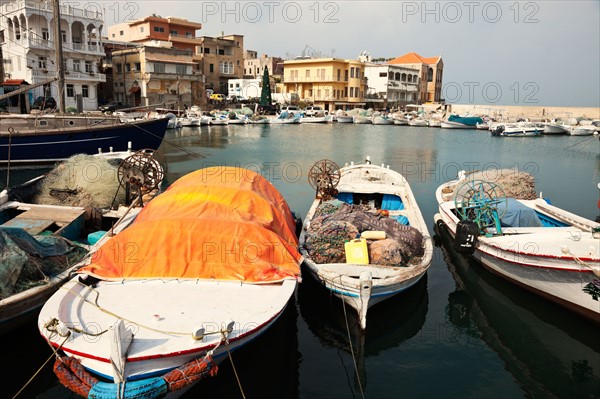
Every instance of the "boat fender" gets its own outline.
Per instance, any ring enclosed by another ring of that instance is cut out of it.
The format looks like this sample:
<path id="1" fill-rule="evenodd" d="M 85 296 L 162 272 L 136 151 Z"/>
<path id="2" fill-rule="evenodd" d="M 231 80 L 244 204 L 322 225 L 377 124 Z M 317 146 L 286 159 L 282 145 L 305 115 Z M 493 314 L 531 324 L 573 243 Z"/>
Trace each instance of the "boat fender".
<path id="1" fill-rule="evenodd" d="M 381 240 L 386 239 L 386 232 L 384 231 L 376 231 L 371 230 L 367 231 L 363 231 L 361 234 L 361 238 L 373 240 Z"/>
<path id="2" fill-rule="evenodd" d="M 479 234 L 479 229 L 478 225 L 474 222 L 469 220 L 461 220 L 457 225 L 456 229 L 456 233 L 454 243 L 454 248 L 458 253 L 465 254 L 473 254 L 477 243 L 477 238 Z"/>

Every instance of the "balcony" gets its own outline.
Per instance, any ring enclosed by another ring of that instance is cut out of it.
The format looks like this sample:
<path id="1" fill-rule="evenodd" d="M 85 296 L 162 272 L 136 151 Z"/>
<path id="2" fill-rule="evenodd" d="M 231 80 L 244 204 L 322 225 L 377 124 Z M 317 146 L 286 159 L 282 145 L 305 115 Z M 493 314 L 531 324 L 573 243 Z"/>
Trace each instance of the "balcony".
<path id="1" fill-rule="evenodd" d="M 284 77 L 285 83 L 303 83 L 326 82 L 342 82 L 341 78 L 337 80 L 337 77 L 331 76 L 320 76 L 298 77 L 289 77 Z"/>
<path id="2" fill-rule="evenodd" d="M 89 19 L 97 21 L 101 23 L 104 19 L 102 11 L 98 5 L 97 7 L 91 6 L 84 9 L 75 7 L 68 5 L 64 5 L 60 7 L 61 17 L 72 17 Z M 45 14 L 53 14 L 53 6 L 52 2 L 30 1 L 22 1 L 17 3 L 16 7 L 19 8 L 25 7 L 25 8 Z M 86 3 L 89 5 L 93 5 L 95 3 Z M 15 6 L 11 6 L 13 9 Z"/>
<path id="3" fill-rule="evenodd" d="M 106 75 L 99 73 L 90 73 L 71 71 L 65 71 L 65 81 L 78 81 L 95 82 L 99 83 L 102 82 L 106 82 Z M 30 72 L 35 81 L 39 81 L 51 78 L 58 73 L 55 71 L 51 71 L 39 69 L 35 69 Z"/>

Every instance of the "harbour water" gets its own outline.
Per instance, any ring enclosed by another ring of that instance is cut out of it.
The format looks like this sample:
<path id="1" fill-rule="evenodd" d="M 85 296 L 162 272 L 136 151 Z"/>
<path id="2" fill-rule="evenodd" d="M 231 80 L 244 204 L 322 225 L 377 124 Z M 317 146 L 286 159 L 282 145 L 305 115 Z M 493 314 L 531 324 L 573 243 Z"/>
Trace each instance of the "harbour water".
<path id="1" fill-rule="evenodd" d="M 485 170 L 492 175 L 497 168 L 519 168 L 535 175 L 537 190 L 556 205 L 593 220 L 599 213 L 600 149 L 597 137 L 550 136 L 494 138 L 486 131 L 342 124 L 284 125 L 205 126 L 168 132 L 158 155 L 168 165 L 167 184 L 198 168 L 217 165 L 241 166 L 261 173 L 279 189 L 298 216 L 305 215 L 315 194 L 307 182 L 307 172 L 315 161 L 326 158 L 341 165 L 370 156 L 373 163 L 383 163 L 406 175 L 436 243 L 433 261 L 426 278 L 409 291 L 370 310 L 365 337 L 354 332 L 355 318 L 308 277 L 304 278 L 296 296 L 274 328 L 224 362 L 216 378 L 198 384 L 184 398 L 242 398 L 241 390 L 247 398 L 360 398 L 362 390 L 366 398 L 539 398 L 599 398 L 600 390 L 600 328 L 548 302 L 488 274 L 481 266 L 448 250 L 447 237 L 434 228 L 433 216 L 437 210 L 434 192 L 440 183 L 454 178 L 459 170 Z M 0 396 L 12 397 L 52 353 L 32 323 L 4 337 L 4 359 L 9 367 Z M 28 398 L 65 398 L 76 397 L 58 383 L 49 362 L 19 397 Z M 26 175 L 14 173 L 10 181 L 24 180 Z"/>

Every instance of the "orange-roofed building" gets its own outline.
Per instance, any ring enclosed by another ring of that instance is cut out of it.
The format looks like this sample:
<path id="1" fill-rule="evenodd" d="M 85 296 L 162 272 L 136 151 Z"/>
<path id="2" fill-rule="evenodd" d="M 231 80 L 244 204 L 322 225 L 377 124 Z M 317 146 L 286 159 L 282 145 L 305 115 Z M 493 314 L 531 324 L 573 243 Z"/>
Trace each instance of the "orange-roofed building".
<path id="1" fill-rule="evenodd" d="M 420 85 L 419 90 L 421 103 L 430 102 L 439 102 L 443 99 L 441 98 L 443 67 L 442 56 L 430 57 L 423 57 L 415 52 L 411 52 L 389 61 L 388 64 L 401 65 L 420 70 Z"/>

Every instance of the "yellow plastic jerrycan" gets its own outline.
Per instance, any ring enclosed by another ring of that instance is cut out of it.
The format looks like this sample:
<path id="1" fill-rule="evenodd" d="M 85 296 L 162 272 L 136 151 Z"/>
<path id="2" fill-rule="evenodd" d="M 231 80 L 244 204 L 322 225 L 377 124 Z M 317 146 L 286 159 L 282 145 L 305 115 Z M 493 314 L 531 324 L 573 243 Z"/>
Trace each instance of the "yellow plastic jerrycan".
<path id="1" fill-rule="evenodd" d="M 345 243 L 345 247 L 346 263 L 355 264 L 369 264 L 369 258 L 368 253 L 367 242 L 365 238 L 360 238 L 349 241 Z"/>

